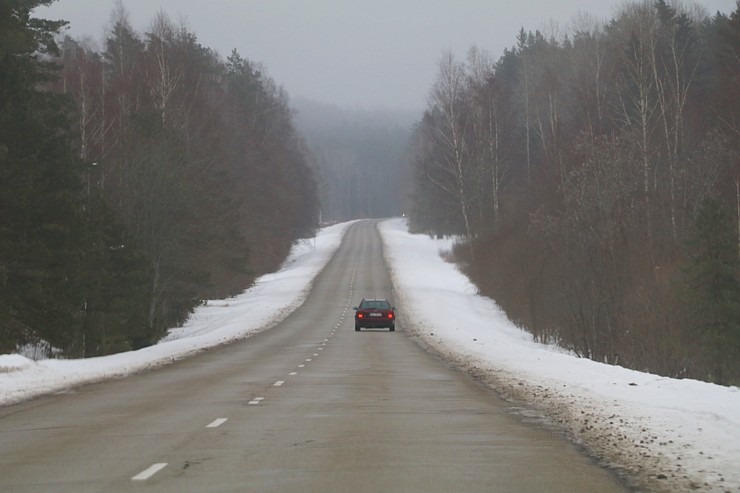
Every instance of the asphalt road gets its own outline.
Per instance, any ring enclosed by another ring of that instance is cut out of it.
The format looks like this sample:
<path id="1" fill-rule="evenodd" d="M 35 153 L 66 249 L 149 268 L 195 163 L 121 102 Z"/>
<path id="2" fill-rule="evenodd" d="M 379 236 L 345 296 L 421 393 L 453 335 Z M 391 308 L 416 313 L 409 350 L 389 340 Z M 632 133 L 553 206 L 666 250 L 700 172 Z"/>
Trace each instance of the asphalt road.
<path id="1" fill-rule="evenodd" d="M 363 297 L 394 297 L 382 255 L 381 241 L 373 221 L 353 224 L 334 258 L 316 280 L 306 303 L 279 325 L 250 338 L 144 374 L 82 387 L 0 410 L 0 492 L 106 492 L 129 491 L 202 492 L 226 491 L 243 492 L 597 492 L 626 491 L 613 475 L 592 462 L 555 431 L 527 423 L 509 412 L 509 405 L 485 387 L 426 352 L 405 334 L 402 317 L 394 334 L 384 330 L 354 331 L 352 307 Z"/>

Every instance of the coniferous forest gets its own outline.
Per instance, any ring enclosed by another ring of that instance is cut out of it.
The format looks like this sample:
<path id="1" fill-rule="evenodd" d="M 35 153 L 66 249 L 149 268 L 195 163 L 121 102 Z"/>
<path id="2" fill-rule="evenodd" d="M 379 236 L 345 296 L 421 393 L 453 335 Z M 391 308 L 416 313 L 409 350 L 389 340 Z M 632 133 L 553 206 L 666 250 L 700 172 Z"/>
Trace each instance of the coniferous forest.
<path id="1" fill-rule="evenodd" d="M 101 50 L 59 34 L 64 23 L 33 18 L 33 9 L 52 0 L 5 0 L 0 3 L 0 353 L 29 345 L 60 357 L 90 357 L 154 344 L 171 327 L 184 321 L 201 299 L 238 294 L 258 275 L 279 267 L 295 240 L 313 235 L 318 222 L 318 196 L 310 154 L 294 129 L 287 96 L 261 68 L 234 51 L 226 59 L 198 42 L 196 34 L 160 13 L 142 35 L 129 24 L 126 11 L 120 5 L 113 13 L 113 22 Z"/>
<path id="2" fill-rule="evenodd" d="M 512 320 L 531 331 L 536 340 L 561 345 L 583 357 L 674 377 L 698 378 L 719 383 L 740 383 L 740 4 L 728 15 L 658 0 L 642 0 L 623 4 L 611 20 L 601 22 L 582 14 L 568 33 L 520 30 L 512 47 L 496 58 L 474 46 L 463 60 L 448 54 L 442 58 L 427 108 L 412 137 L 410 165 L 415 178 L 410 222 L 415 231 L 438 235 L 455 234 L 463 238 L 455 253 L 463 268 L 483 292 L 496 300 Z"/>

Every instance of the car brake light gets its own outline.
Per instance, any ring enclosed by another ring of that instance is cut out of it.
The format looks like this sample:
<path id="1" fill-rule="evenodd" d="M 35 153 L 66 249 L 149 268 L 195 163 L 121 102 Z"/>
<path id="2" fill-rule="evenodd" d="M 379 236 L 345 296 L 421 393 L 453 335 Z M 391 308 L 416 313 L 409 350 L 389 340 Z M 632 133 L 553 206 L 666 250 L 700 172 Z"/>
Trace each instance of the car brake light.
<path id="1" fill-rule="evenodd" d="M 363 314 L 362 313 L 358 313 L 358 318 L 363 318 Z"/>
<path id="2" fill-rule="evenodd" d="M 388 314 L 388 318 L 390 319 L 394 318 L 392 317 L 394 316 L 392 312 Z"/>

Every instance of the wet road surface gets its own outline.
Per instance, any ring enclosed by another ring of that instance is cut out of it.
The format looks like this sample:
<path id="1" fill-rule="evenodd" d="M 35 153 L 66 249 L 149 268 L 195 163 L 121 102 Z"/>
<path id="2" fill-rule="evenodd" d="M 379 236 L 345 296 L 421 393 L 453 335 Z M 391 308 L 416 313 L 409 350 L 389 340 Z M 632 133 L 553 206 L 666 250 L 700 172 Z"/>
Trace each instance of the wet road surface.
<path id="1" fill-rule="evenodd" d="M 340 249 L 315 282 L 307 302 L 276 327 L 245 340 L 156 370 L 124 379 L 80 387 L 69 392 L 0 409 L 0 492 L 106 492 L 129 491 L 199 492 L 211 491 L 266 492 L 609 492 L 626 491 L 610 472 L 596 465 L 555 431 L 525 423 L 508 411 L 509 405 L 469 376 L 453 370 L 409 339 L 400 322 L 395 333 L 384 330 L 354 331 L 352 308 L 364 297 L 387 297 L 394 301 L 375 222 L 363 221 L 351 226 Z"/>

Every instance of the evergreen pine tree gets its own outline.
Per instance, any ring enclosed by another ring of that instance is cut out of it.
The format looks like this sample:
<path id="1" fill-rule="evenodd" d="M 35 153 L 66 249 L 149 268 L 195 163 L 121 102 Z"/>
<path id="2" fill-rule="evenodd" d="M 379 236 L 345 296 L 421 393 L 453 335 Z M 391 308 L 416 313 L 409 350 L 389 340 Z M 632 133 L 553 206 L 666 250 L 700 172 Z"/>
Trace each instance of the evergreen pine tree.
<path id="1" fill-rule="evenodd" d="M 689 244 L 691 259 L 687 270 L 690 301 L 695 317 L 692 328 L 701 335 L 703 344 L 715 369 L 712 378 L 716 383 L 725 384 L 736 382 L 740 379 L 740 300 L 740 260 L 737 255 L 735 234 L 732 214 L 720 201 L 711 198 L 704 201 L 695 219 L 693 235 L 690 239 Z"/>
<path id="2" fill-rule="evenodd" d="M 43 337 L 53 340 L 55 330 L 74 319 L 74 295 L 70 281 L 76 253 L 74 233 L 80 222 L 79 181 L 77 165 L 65 136 L 65 100 L 59 96 L 38 90 L 39 86 L 53 77 L 54 65 L 43 59 L 58 52 L 52 36 L 65 24 L 30 18 L 30 11 L 51 1 L 13 0 L 0 4 L 0 274 L 0 345 L 9 346 L 24 338 Z"/>
<path id="3" fill-rule="evenodd" d="M 0 3 L 0 352 L 12 351 L 25 344 L 41 343 L 48 352 L 55 347 L 66 356 L 91 356 L 128 349 L 154 342 L 146 326 L 146 295 L 150 272 L 125 230 L 95 192 L 83 189 L 81 177 L 85 164 L 75 156 L 71 131 L 72 104 L 65 96 L 42 89 L 45 83 L 52 81 L 58 68 L 48 60 L 59 54 L 53 36 L 65 23 L 33 19 L 30 14 L 32 10 L 51 1 L 13 0 Z"/>

